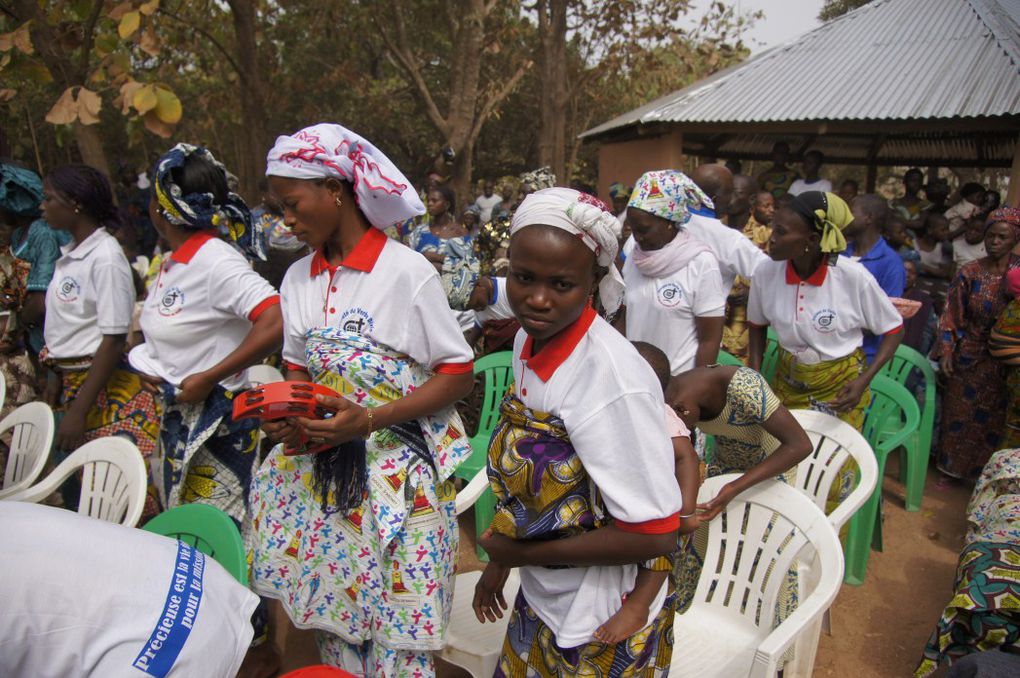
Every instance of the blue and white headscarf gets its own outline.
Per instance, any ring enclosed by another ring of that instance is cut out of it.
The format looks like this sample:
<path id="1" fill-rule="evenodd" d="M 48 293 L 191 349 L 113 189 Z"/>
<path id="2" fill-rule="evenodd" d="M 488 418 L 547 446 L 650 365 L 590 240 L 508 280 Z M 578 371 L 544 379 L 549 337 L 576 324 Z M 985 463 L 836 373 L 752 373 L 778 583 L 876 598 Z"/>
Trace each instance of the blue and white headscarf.
<path id="1" fill-rule="evenodd" d="M 43 183 L 38 174 L 30 170 L 19 167 L 9 163 L 0 163 L 0 207 L 9 212 L 16 215 L 30 217 L 37 217 L 40 213 L 40 206 L 43 194 Z"/>
<path id="2" fill-rule="evenodd" d="M 261 229 L 255 226 L 250 211 L 242 198 L 234 192 L 229 192 L 225 204 L 218 204 L 212 192 L 183 194 L 182 189 L 174 181 L 173 170 L 184 166 L 187 159 L 193 155 L 206 158 L 227 177 L 226 169 L 207 148 L 179 143 L 162 156 L 156 165 L 153 191 L 158 203 L 160 214 L 170 223 L 184 230 L 193 231 L 216 230 L 239 249 L 249 259 L 266 260 L 266 238 Z"/>

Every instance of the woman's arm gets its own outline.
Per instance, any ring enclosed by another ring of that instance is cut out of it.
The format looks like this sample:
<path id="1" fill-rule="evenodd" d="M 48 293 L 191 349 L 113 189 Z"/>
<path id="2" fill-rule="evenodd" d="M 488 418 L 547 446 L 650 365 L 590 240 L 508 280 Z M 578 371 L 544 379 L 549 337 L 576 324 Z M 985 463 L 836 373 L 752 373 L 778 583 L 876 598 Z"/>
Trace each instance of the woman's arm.
<path id="1" fill-rule="evenodd" d="M 750 368 L 760 372 L 767 338 L 767 327 L 761 327 L 753 324 L 749 324 L 748 365 Z"/>
<path id="2" fill-rule="evenodd" d="M 358 405 L 343 398 L 317 396 L 318 403 L 337 412 L 331 419 L 315 420 L 300 417 L 293 420 L 301 431 L 311 439 L 332 445 L 337 445 L 357 437 L 366 437 L 372 431 L 428 415 L 455 403 L 470 393 L 474 384 L 473 371 L 457 374 L 437 373 L 424 384 L 408 395 L 378 407 L 369 409 Z"/>
<path id="3" fill-rule="evenodd" d="M 182 382 L 176 400 L 183 403 L 195 403 L 204 401 L 217 383 L 230 376 L 258 363 L 267 356 L 279 349 L 283 341 L 283 324 L 280 306 L 276 304 L 267 308 L 258 316 L 249 332 L 238 347 L 217 364 L 206 370 L 186 377 Z"/>
<path id="4" fill-rule="evenodd" d="M 695 358 L 695 367 L 701 367 L 713 364 L 717 362 L 720 348 L 725 320 L 725 316 L 715 317 L 695 317 L 695 325 L 698 341 L 698 346 Z"/>
<path id="5" fill-rule="evenodd" d="M 796 466 L 812 452 L 812 446 L 809 438 L 797 421 L 784 406 L 780 405 L 778 409 L 761 424 L 764 429 L 778 439 L 780 444 L 773 453 L 731 482 L 722 487 L 718 495 L 704 504 L 697 507 L 704 512 L 698 516 L 702 521 L 713 520 L 731 500 L 742 492 L 764 480 L 778 476 Z"/>
<path id="6" fill-rule="evenodd" d="M 601 528 L 571 537 L 549 541 L 517 540 L 487 531 L 479 538 L 479 543 L 489 555 L 491 561 L 508 567 L 564 565 L 584 566 L 605 565 L 625 565 L 667 555 L 675 550 L 678 536 L 677 530 L 656 534 L 648 534 L 625 531 L 612 524 Z"/>
<path id="7" fill-rule="evenodd" d="M 679 534 L 688 534 L 693 532 L 697 529 L 699 522 L 696 515 L 697 498 L 701 483 L 699 459 L 690 439 L 682 436 L 672 438 L 675 463 L 675 474 L 681 490 L 682 502 Z"/>
<path id="8" fill-rule="evenodd" d="M 70 451 L 77 447 L 84 433 L 87 413 L 92 404 L 96 402 L 99 394 L 108 382 L 121 358 L 126 342 L 126 334 L 116 334 L 114 335 L 104 335 L 100 344 L 95 353 L 92 363 L 87 372 L 87 376 L 74 399 L 70 401 L 59 426 L 56 443 L 59 450 Z"/>
<path id="9" fill-rule="evenodd" d="M 904 334 L 902 327 L 897 332 L 884 334 L 872 362 L 860 376 L 844 385 L 836 397 L 828 403 L 835 410 L 839 412 L 849 411 L 857 405 L 874 377 L 888 361 L 892 358 L 903 339 Z"/>

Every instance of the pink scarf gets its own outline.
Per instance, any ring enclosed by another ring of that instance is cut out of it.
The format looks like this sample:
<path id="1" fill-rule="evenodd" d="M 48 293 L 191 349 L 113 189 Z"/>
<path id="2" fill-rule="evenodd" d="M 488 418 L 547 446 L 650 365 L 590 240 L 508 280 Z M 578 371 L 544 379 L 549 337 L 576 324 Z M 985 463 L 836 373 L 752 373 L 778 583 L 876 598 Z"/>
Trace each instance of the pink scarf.
<path id="1" fill-rule="evenodd" d="M 659 278 L 666 277 L 684 268 L 696 257 L 703 252 L 714 253 L 708 245 L 692 237 L 686 229 L 680 229 L 673 240 L 658 250 L 647 252 L 636 246 L 632 255 L 635 264 L 640 272 L 648 278 Z"/>

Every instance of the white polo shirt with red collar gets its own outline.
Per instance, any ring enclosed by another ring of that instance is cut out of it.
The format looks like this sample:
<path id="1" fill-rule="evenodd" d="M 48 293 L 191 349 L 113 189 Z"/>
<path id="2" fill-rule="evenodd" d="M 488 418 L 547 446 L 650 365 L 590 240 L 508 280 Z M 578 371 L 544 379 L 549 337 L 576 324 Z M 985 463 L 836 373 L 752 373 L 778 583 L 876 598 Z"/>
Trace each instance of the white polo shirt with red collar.
<path id="1" fill-rule="evenodd" d="M 727 296 L 730 288 L 725 286 L 717 259 L 712 253 L 702 252 L 696 256 L 682 269 L 664 277 L 654 278 L 644 275 L 637 267 L 632 256 L 625 261 L 622 272 L 626 285 L 626 334 L 630 340 L 647 342 L 661 349 L 669 358 L 671 374 L 675 375 L 693 368 L 698 348 L 698 339 L 695 322 L 698 317 L 724 317 Z"/>
<path id="2" fill-rule="evenodd" d="M 801 279 L 790 262 L 770 260 L 759 266 L 752 280 L 747 311 L 747 321 L 758 326 L 770 325 L 775 329 L 780 345 L 806 364 L 842 359 L 862 346 L 864 329 L 878 335 L 895 333 L 902 329 L 902 318 L 870 272 L 859 263 L 841 256 L 835 265 L 824 264 L 807 279 Z"/>
<path id="3" fill-rule="evenodd" d="M 57 260 L 52 280 L 47 290 L 44 335 L 49 356 L 56 359 L 76 358 L 95 355 L 104 335 L 124 335 L 129 331 L 134 307 L 135 291 L 130 267 L 119 243 L 105 228 L 99 228 L 81 243 L 68 245 L 61 248 L 63 255 Z"/>
<path id="4" fill-rule="evenodd" d="M 281 285 L 282 308 L 285 332 L 283 358 L 291 369 L 306 369 L 306 337 L 309 330 L 325 327 L 338 327 L 345 331 L 356 333 L 408 356 L 421 365 L 435 372 L 457 374 L 469 372 L 473 369 L 473 354 L 451 312 L 437 271 L 422 255 L 391 239 L 378 229 L 370 228 L 343 261 L 337 266 L 330 265 L 321 250 L 298 260 L 288 270 Z"/>
<path id="5" fill-rule="evenodd" d="M 259 315 L 268 308 L 279 303 L 279 295 L 267 281 L 255 272 L 240 253 L 211 232 L 197 232 L 165 259 L 143 305 L 140 322 L 146 341 L 132 350 L 129 357 L 132 366 L 144 373 L 159 377 L 178 387 L 186 377 L 213 367 L 235 350 L 245 339 Z M 248 386 L 246 370 L 220 381 L 224 388 L 235 391 Z"/>
<path id="6" fill-rule="evenodd" d="M 609 513 L 621 529 L 655 535 L 678 529 L 682 498 L 674 473 L 672 445 L 663 416 L 663 393 L 655 374 L 629 341 L 588 307 L 579 320 L 549 341 L 536 355 L 532 353 L 533 342 L 523 330 L 516 335 L 513 364 L 516 396 L 529 408 L 562 418 L 575 451 L 604 499 Z M 620 608 L 622 596 L 632 590 L 637 572 L 636 565 L 555 568 L 520 567 L 521 586 L 529 605 L 553 631 L 560 646 L 571 647 L 590 642 L 594 631 Z M 660 610 L 666 595 L 665 583 L 649 610 L 649 623 Z"/>

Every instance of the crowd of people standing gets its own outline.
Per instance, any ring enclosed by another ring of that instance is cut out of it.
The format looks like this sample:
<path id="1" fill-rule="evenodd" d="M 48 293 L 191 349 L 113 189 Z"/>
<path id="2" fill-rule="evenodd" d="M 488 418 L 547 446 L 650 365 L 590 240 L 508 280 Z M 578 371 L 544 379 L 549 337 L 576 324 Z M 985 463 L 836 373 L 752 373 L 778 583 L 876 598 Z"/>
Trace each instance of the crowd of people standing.
<path id="1" fill-rule="evenodd" d="M 58 454 L 107 434 L 128 436 L 151 463 L 148 514 L 194 501 L 221 508 L 249 536 L 252 590 L 280 602 L 294 626 L 315 629 L 323 662 L 363 675 L 431 676 L 449 618 L 458 549 L 453 472 L 472 453 L 461 412 L 473 388 L 473 359 L 488 352 L 511 349 L 514 379 L 489 449 L 488 475 L 499 502 L 495 521 L 479 540 L 490 556 L 473 601 L 480 623 L 511 614 L 497 676 L 659 673 L 669 670 L 674 615 L 689 605 L 705 546 L 692 536 L 737 494 L 769 477 L 787 480 L 812 448 L 790 409 L 819 409 L 862 429 L 871 382 L 902 342 L 933 356 L 945 381 L 937 464 L 947 478 L 973 478 L 1003 441 L 1020 440 L 1020 370 L 999 356 L 1020 339 L 1014 270 L 1020 211 L 987 203 L 985 189 L 965 184 L 952 207 L 937 182 L 921 192 L 919 171 L 906 172 L 904 196 L 891 203 L 843 182 L 838 195 L 821 175 L 822 153 L 806 152 L 802 177 L 787 165 L 788 146 L 776 144 L 773 165 L 755 179 L 712 163 L 686 174 L 672 168 L 645 172 L 632 188 L 614 183 L 608 205 L 586 191 L 560 187 L 547 167 L 523 174 L 515 185 L 483 182 L 480 196 L 459 211 L 455 192 L 433 173 L 421 193 L 373 143 L 339 125 L 321 124 L 279 137 L 268 154 L 263 203 L 252 211 L 237 194 L 231 174 L 207 149 L 181 143 L 161 155 L 145 178 L 149 198 L 140 209 L 94 168 L 70 164 L 40 176 L 11 163 L 0 165 L 0 284 L 6 321 L 0 358 L 11 407 L 43 397 L 59 409 Z M 274 447 L 263 459 L 256 420 L 231 418 L 232 401 L 249 386 L 246 369 L 278 354 L 288 380 L 328 385 L 338 396 L 317 398 L 328 419 L 296 417 L 262 425 Z M 251 676 L 273 665 L 264 603 L 255 610 Z M 740 474 L 710 502 L 696 506 L 700 455 L 707 475 Z M 769 328 L 778 344 L 777 373 L 771 384 L 760 374 Z M 775 619 L 784 620 L 797 605 L 795 572 L 789 572 Z M 520 569 L 521 589 L 515 602 L 502 600 L 502 587 L 512 568 Z M 855 474 L 848 466 L 830 496 L 833 506 L 849 493 Z M 723 348 L 745 363 L 744 368 L 717 365 Z M 131 268 L 138 254 L 153 254 L 145 271 Z M 716 437 L 707 460 L 701 433 Z"/>

